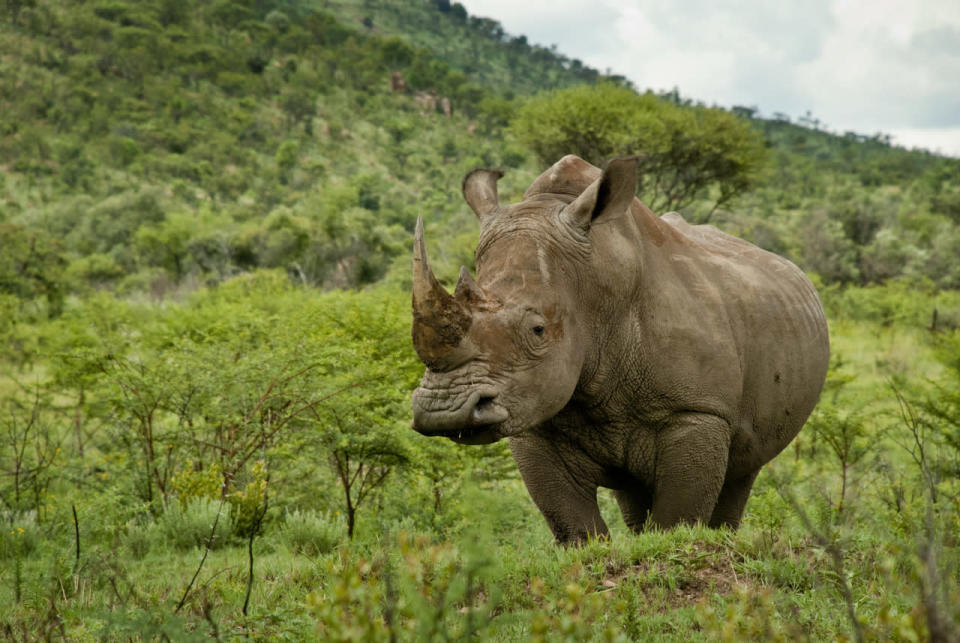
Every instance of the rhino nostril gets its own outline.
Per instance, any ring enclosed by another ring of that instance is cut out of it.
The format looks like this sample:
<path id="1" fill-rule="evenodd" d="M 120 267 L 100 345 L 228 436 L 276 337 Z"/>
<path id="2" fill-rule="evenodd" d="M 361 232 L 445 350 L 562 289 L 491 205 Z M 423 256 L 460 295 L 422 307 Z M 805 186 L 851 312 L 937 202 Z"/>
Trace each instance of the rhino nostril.
<path id="1" fill-rule="evenodd" d="M 478 425 L 489 424 L 495 424 L 503 421 L 507 418 L 508 414 L 504 408 L 497 404 L 495 396 L 484 396 L 478 398 L 472 413 L 473 422 Z"/>

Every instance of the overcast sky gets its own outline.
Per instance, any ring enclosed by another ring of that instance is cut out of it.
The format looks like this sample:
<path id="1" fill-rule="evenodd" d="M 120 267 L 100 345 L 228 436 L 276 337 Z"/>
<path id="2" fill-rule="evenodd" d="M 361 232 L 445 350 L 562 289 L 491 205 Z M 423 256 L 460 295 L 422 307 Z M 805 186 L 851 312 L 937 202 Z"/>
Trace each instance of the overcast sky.
<path id="1" fill-rule="evenodd" d="M 879 132 L 892 135 L 895 143 L 960 156 L 960 0 L 575 0 L 460 0 L 471 14 L 497 19 L 511 35 L 526 35 L 531 43 L 557 46 L 558 51 L 602 71 L 609 69 L 630 79 L 640 90 L 679 88 L 682 95 L 711 104 L 756 106 L 765 117 L 779 111 L 795 119 L 809 111 L 833 132 L 853 131 L 869 135 Z"/>

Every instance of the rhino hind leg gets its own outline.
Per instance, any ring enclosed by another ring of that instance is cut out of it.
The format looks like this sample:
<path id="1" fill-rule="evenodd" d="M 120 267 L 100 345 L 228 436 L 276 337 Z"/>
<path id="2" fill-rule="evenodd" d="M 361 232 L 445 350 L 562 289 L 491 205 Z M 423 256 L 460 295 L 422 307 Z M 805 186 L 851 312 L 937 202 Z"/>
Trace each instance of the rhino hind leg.
<path id="1" fill-rule="evenodd" d="M 709 523 L 710 527 L 715 528 L 728 527 L 732 529 L 738 529 L 746 503 L 759 470 L 740 478 L 725 481 Z"/>
<path id="2" fill-rule="evenodd" d="M 613 490 L 613 494 L 619 505 L 625 524 L 635 533 L 643 531 L 651 511 L 653 503 L 653 495 L 650 489 L 642 485 L 634 488 Z"/>

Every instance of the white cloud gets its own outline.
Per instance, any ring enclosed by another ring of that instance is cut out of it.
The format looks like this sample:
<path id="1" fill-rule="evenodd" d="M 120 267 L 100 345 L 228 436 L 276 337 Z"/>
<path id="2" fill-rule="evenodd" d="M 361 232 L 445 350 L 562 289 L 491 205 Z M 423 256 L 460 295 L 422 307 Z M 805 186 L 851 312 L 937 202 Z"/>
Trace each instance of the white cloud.
<path id="1" fill-rule="evenodd" d="M 918 129 L 914 128 L 896 128 L 884 131 L 891 135 L 894 143 L 907 148 L 918 148 L 960 158 L 960 127 L 949 127 L 945 128 Z"/>
<path id="2" fill-rule="evenodd" d="M 499 21 L 512 36 L 525 35 L 531 43 L 547 46 L 555 44 L 560 52 L 577 59 L 585 52 L 615 51 L 617 44 L 610 36 L 621 11 L 621 3 L 615 0 L 555 0 L 548 2 L 541 0 L 467 0 L 463 3 L 470 14 L 492 18 Z"/>
<path id="3" fill-rule="evenodd" d="M 823 51 L 816 60 L 796 67 L 800 85 L 804 93 L 829 122 L 842 129 L 880 130 L 960 127 L 960 3 L 938 4 L 933 2 L 901 3 L 888 0 L 873 0 L 869 3 L 858 0 L 839 3 L 833 8 L 837 27 L 827 36 Z"/>
<path id="4" fill-rule="evenodd" d="M 462 0 L 471 14 L 487 15 L 500 21 L 510 34 L 525 34 L 533 43 L 557 45 L 559 51 L 602 70 L 608 68 L 631 79 L 639 88 L 668 89 L 677 86 L 683 95 L 709 103 L 758 106 L 764 115 L 779 112 L 797 116 L 809 110 L 832 130 L 871 134 L 882 130 L 903 145 L 934 145 L 946 153 L 959 154 L 956 138 L 960 125 L 960 3 L 956 0 L 814 0 L 771 3 L 764 0 L 689 0 L 667 3 L 657 0 Z"/>

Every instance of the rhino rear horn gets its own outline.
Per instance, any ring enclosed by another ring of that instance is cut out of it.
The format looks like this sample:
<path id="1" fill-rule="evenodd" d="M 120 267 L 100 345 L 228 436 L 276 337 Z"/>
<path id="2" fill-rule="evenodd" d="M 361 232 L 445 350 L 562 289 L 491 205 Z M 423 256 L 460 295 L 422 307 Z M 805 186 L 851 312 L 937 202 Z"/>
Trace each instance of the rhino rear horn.
<path id="1" fill-rule="evenodd" d="M 460 303 L 468 307 L 485 299 L 485 295 L 476 283 L 469 271 L 465 266 L 461 266 L 459 277 L 454 293 L 454 298 Z"/>
<path id="2" fill-rule="evenodd" d="M 493 215 L 499 208 L 497 182 L 503 175 L 503 171 L 479 168 L 473 170 L 466 175 L 463 181 L 462 190 L 464 198 L 481 222 Z"/>
<path id="3" fill-rule="evenodd" d="M 433 274 L 428 261 L 424 239 L 422 218 L 418 217 L 415 234 L 413 264 L 413 293 L 412 298 L 413 318 L 412 337 L 414 346 L 420 358 L 429 368 L 437 369 L 444 365 L 444 357 L 460 344 L 470 326 L 471 318 L 465 307 L 446 291 Z"/>
<path id="4" fill-rule="evenodd" d="M 583 191 L 583 193 L 563 210 L 562 216 L 568 223 L 584 232 L 588 231 L 593 221 L 604 215 L 614 215 L 627 209 L 634 198 L 637 180 L 638 157 L 628 157 L 611 160 L 598 179 Z"/>

